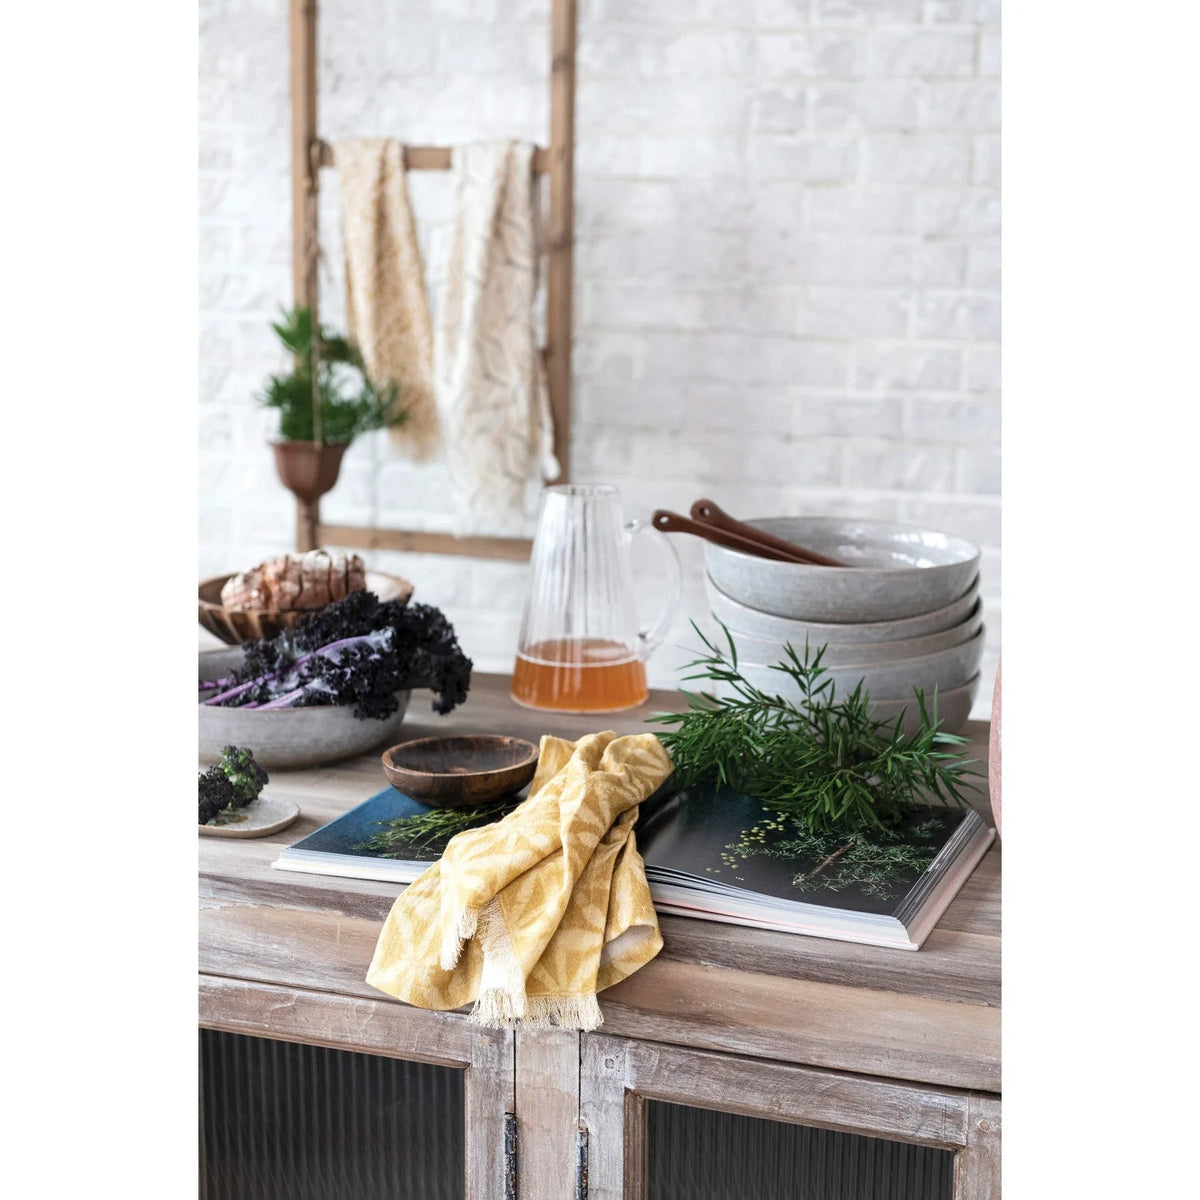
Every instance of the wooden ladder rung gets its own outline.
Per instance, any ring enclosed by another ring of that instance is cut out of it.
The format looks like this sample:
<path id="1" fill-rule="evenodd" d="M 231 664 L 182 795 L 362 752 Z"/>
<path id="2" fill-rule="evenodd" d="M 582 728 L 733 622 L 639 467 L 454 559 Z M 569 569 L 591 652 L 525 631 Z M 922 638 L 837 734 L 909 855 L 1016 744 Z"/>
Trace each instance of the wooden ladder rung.
<path id="1" fill-rule="evenodd" d="M 452 164 L 451 159 L 452 151 L 451 147 L 406 145 L 404 149 L 404 165 L 407 170 L 449 170 Z M 331 167 L 335 165 L 333 148 L 328 142 L 318 139 L 316 146 L 317 163 L 321 167 Z M 536 174 L 547 174 L 550 166 L 550 150 L 540 147 L 535 150 L 533 158 L 533 169 Z"/>
<path id="2" fill-rule="evenodd" d="M 316 545 L 372 550 L 388 550 L 412 553 L 426 553 L 527 562 L 533 545 L 530 539 L 485 535 L 459 536 L 449 533 L 429 531 L 407 531 L 366 526 L 340 525 L 320 523 L 315 528 Z"/>

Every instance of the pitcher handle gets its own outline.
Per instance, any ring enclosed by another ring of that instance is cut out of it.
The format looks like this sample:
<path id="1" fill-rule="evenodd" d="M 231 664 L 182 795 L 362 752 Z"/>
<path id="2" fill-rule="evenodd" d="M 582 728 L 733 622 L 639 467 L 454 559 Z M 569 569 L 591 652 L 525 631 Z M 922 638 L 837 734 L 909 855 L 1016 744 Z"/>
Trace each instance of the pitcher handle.
<path id="1" fill-rule="evenodd" d="M 658 619 L 649 629 L 638 631 L 640 657 L 644 662 L 664 639 L 679 606 L 681 596 L 682 574 L 680 561 L 675 545 L 667 535 L 654 528 L 652 524 L 633 519 L 624 528 L 631 539 L 641 533 L 648 531 L 661 538 L 668 552 L 664 557 L 668 564 L 669 596 Z"/>

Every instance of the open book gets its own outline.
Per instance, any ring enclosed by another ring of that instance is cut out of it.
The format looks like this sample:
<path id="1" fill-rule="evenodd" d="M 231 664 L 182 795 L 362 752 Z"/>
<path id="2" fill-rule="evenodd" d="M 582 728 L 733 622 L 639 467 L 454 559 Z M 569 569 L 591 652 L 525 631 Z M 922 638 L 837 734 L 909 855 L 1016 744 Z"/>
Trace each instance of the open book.
<path id="1" fill-rule="evenodd" d="M 657 909 L 662 912 L 903 949 L 918 949 L 996 836 L 974 809 L 915 807 L 890 834 L 811 836 L 796 823 L 765 810 L 757 800 L 736 792 L 706 788 L 672 791 L 669 783 L 642 804 L 635 833 Z M 443 852 L 444 841 L 417 848 L 395 837 L 383 848 L 379 837 L 397 819 L 428 811 L 390 786 L 281 852 L 275 868 L 407 884 L 419 876 Z"/>

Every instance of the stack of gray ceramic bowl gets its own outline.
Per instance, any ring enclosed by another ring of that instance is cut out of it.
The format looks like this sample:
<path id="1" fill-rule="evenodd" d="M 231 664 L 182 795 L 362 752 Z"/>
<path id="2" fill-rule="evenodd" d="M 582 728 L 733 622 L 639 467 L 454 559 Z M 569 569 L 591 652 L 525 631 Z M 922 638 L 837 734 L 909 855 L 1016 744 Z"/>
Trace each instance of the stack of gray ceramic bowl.
<path id="1" fill-rule="evenodd" d="M 845 562 L 844 568 L 774 561 L 706 542 L 707 589 L 712 615 L 731 632 L 743 676 L 765 691 L 795 699 L 799 692 L 788 676 L 770 668 L 782 660 L 790 643 L 801 657 L 825 645 L 822 663 L 838 697 L 845 697 L 862 680 L 873 716 L 892 721 L 904 711 L 906 729 L 915 729 L 918 709 L 914 689 L 922 690 L 928 708 L 936 689 L 938 713 L 945 731 L 956 732 L 965 724 L 977 692 L 984 636 L 979 588 L 979 548 L 969 542 L 927 529 L 874 520 L 819 517 L 753 519 L 748 524 L 788 541 Z"/>

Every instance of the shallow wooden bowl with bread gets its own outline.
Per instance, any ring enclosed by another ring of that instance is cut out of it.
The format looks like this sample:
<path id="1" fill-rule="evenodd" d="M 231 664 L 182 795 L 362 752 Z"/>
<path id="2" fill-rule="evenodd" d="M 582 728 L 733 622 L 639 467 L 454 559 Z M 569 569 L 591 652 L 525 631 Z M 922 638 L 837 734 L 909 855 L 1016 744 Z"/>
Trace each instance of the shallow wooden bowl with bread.
<path id="1" fill-rule="evenodd" d="M 203 580 L 199 585 L 199 624 L 227 645 L 238 645 L 249 640 L 274 637 L 284 629 L 296 627 L 303 619 L 324 606 L 284 611 L 227 608 L 221 601 L 221 592 L 226 583 L 233 577 L 232 573 Z M 383 601 L 396 600 L 406 603 L 413 593 L 413 585 L 403 578 L 375 571 L 365 571 L 365 586 Z"/>

